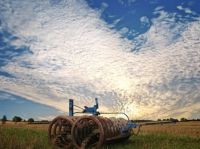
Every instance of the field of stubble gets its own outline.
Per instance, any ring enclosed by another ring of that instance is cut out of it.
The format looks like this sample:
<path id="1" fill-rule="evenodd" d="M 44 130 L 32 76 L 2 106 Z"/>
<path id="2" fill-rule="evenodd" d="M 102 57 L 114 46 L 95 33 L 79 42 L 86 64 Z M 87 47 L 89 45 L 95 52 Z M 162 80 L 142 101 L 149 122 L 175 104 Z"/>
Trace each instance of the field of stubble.
<path id="1" fill-rule="evenodd" d="M 159 125 L 161 124 L 150 126 L 145 126 L 141 127 L 141 133 L 137 136 L 133 136 L 128 140 L 126 142 L 113 144 L 114 145 L 110 145 L 103 147 L 106 149 L 200 149 L 200 122 L 180 122 L 175 124 L 171 124 Z M 48 136 L 47 134 L 48 124 L 40 124 L 34 125 L 36 124 L 19 123 L 15 124 L 10 122 L 4 125 L 0 125 L 0 149 L 54 149 L 48 142 Z"/>

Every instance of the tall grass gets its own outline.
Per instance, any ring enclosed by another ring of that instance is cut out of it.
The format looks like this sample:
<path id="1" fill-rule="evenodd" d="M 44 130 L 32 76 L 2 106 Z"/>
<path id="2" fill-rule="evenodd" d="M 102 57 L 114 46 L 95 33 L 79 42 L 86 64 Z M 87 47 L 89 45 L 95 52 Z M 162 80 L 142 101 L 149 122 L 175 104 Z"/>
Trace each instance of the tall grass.
<path id="1" fill-rule="evenodd" d="M 48 138 L 47 131 L 43 130 L 32 129 L 24 128 L 14 128 L 4 127 L 0 127 L 0 149 L 52 149 L 48 142 Z"/>

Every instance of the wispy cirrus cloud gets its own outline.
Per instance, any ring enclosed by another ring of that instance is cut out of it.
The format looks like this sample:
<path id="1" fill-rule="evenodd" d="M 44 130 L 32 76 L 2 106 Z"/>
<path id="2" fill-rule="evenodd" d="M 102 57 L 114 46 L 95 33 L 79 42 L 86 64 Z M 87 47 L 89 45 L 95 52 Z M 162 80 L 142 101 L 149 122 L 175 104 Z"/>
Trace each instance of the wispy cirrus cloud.
<path id="1" fill-rule="evenodd" d="M 191 117 L 193 110 L 198 110 L 199 106 L 200 92 L 200 69 L 199 36 L 200 32 L 199 28 L 200 22 L 199 20 L 190 23 L 186 21 L 180 22 L 176 22 L 176 14 L 166 12 L 162 10 L 156 10 L 160 17 L 151 20 L 152 24 L 148 31 L 133 40 L 128 40 L 122 37 L 119 32 L 113 29 L 106 23 L 100 19 L 100 13 L 92 9 L 83 1 L 60 1 L 58 4 L 53 1 L 48 2 L 32 1 L 20 1 L 4 2 L 0 3 L 2 14 L 1 18 L 3 27 L 8 29 L 19 38 L 16 45 L 25 45 L 30 47 L 31 52 L 17 57 L 2 68 L 3 71 L 13 74 L 16 78 L 10 78 L 3 76 L 0 77 L 1 85 L 0 89 L 8 91 L 40 103 L 49 105 L 64 111 L 67 98 L 75 98 L 79 105 L 87 105 L 92 103 L 92 98 L 99 97 L 101 102 L 102 109 L 106 110 L 112 106 L 117 110 L 122 110 L 129 113 L 130 117 L 145 118 L 145 117 L 154 118 L 159 117 L 157 113 L 164 117 L 172 116 L 179 112 L 181 116 Z M 156 116 L 152 114 L 156 112 Z"/>

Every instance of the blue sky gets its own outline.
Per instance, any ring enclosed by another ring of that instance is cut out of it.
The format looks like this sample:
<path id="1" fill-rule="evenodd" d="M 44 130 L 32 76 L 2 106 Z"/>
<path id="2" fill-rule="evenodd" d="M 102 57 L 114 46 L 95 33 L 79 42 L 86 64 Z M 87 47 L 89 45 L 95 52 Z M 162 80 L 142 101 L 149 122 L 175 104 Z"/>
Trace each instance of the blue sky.
<path id="1" fill-rule="evenodd" d="M 102 111 L 124 111 L 132 118 L 163 118 L 174 117 L 179 118 L 183 117 L 192 118 L 197 118 L 200 113 L 200 17 L 200 3 L 196 0 L 154 0 L 150 1 L 146 0 L 61 0 L 37 1 L 27 0 L 8 0 L 0 2 L 0 112 L 0 116 L 5 114 L 9 117 L 16 115 L 21 115 L 25 118 L 32 117 L 36 119 L 50 119 L 56 115 L 67 113 L 67 99 L 71 98 L 75 99 L 76 103 L 82 106 L 92 104 L 95 97 L 99 97 Z"/>
<path id="2" fill-rule="evenodd" d="M 1 96 L 0 101 L 1 116 L 3 114 L 7 116 L 7 119 L 11 119 L 15 116 L 19 116 L 27 120 L 27 119 L 32 117 L 36 119 L 37 120 L 46 120 L 46 118 L 51 118 L 53 117 L 48 117 L 48 115 L 51 116 L 55 116 L 60 114 L 64 114 L 64 112 L 54 109 L 51 107 L 40 104 L 30 101 L 25 98 L 11 94 L 6 92 L 0 91 Z"/>

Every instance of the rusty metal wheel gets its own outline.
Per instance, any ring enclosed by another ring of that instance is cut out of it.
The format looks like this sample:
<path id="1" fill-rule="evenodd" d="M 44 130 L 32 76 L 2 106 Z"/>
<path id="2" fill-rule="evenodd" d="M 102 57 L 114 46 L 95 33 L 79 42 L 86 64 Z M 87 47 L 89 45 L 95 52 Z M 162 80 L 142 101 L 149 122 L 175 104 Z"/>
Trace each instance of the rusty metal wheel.
<path id="1" fill-rule="evenodd" d="M 104 135 L 104 131 L 101 122 L 94 116 L 82 116 L 75 121 L 71 132 L 72 136 L 72 140 L 74 145 L 77 149 L 93 149 L 100 148 L 104 142 L 105 140 Z"/>
<path id="2" fill-rule="evenodd" d="M 55 118 L 54 118 L 52 122 L 50 123 L 48 131 L 49 136 L 49 140 L 53 145 L 58 147 L 67 149 L 71 149 L 73 146 L 71 138 L 71 130 L 73 123 L 74 120 L 71 117 L 67 116 L 59 116 Z"/>

